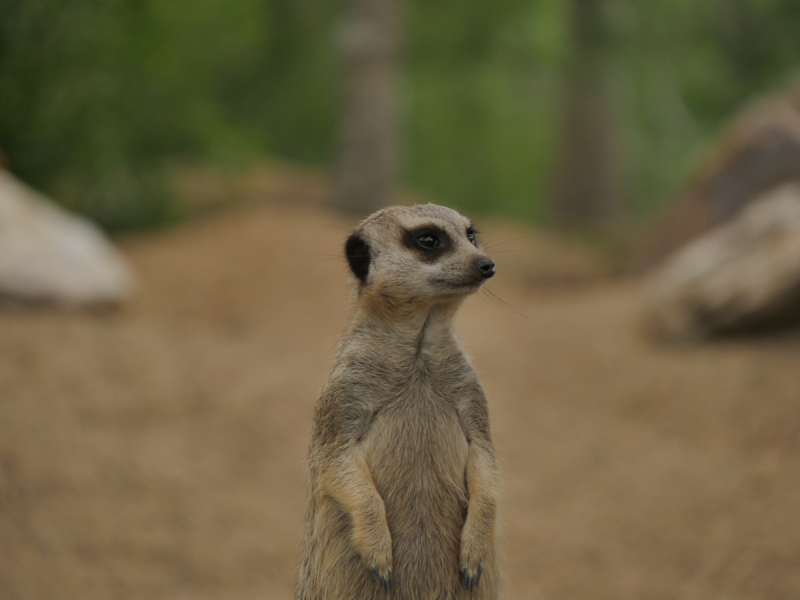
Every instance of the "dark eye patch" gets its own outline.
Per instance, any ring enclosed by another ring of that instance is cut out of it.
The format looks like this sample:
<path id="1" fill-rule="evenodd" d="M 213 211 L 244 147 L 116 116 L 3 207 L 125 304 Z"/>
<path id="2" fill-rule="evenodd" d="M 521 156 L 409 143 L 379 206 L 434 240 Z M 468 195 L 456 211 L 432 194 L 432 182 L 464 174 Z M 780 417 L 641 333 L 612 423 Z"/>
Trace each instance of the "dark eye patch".
<path id="1" fill-rule="evenodd" d="M 434 260 L 440 256 L 452 246 L 451 240 L 449 236 L 443 229 L 433 226 L 428 226 L 406 231 L 403 242 L 408 248 L 418 252 L 423 260 L 430 261 Z"/>

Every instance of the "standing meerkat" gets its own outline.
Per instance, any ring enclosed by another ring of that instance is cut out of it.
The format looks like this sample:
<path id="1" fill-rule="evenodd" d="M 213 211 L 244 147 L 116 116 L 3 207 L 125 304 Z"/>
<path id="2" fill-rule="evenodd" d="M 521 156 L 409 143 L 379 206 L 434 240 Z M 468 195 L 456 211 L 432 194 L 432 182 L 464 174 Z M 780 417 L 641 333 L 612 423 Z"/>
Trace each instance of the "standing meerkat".
<path id="1" fill-rule="evenodd" d="M 497 468 L 489 427 L 487 400 L 477 376 L 453 333 L 453 317 L 461 303 L 495 273 L 494 263 L 480 250 L 471 221 L 451 209 L 430 204 L 410 207 L 388 207 L 362 220 L 345 244 L 345 254 L 357 286 L 353 312 L 329 377 L 316 406 L 309 458 L 310 498 L 296 593 L 296 600 L 363 600 L 391 598 L 397 600 L 489 600 L 498 598 L 500 582 L 495 546 Z"/>

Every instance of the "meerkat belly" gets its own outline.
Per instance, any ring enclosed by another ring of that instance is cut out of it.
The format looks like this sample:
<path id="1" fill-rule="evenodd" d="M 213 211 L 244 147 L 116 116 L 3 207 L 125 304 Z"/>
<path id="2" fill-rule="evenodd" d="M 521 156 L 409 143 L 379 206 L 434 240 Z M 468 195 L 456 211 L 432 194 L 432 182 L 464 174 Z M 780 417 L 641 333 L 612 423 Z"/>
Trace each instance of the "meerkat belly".
<path id="1" fill-rule="evenodd" d="M 362 442 L 370 472 L 385 505 L 388 525 L 392 536 L 395 567 L 399 576 L 402 571 L 423 569 L 429 573 L 457 573 L 461 532 L 466 514 L 467 498 L 465 475 L 468 452 L 468 444 L 454 409 L 435 399 L 418 398 L 410 401 L 398 401 L 380 410 Z"/>

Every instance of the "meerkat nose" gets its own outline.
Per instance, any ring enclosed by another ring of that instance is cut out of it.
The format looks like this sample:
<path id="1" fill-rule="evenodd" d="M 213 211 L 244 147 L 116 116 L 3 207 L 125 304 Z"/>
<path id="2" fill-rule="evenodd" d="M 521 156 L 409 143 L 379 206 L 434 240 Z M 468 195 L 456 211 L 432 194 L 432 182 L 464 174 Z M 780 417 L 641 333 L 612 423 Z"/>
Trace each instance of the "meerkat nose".
<path id="1" fill-rule="evenodd" d="M 488 259 L 476 261 L 476 265 L 482 277 L 486 279 L 490 278 L 495 275 L 495 265 L 492 261 Z"/>

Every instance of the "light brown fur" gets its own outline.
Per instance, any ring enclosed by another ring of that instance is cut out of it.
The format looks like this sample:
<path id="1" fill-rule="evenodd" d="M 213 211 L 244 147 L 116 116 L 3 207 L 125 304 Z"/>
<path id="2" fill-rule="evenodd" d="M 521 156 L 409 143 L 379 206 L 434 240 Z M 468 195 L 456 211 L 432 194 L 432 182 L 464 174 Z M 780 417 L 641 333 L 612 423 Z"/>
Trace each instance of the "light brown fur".
<path id="1" fill-rule="evenodd" d="M 454 211 L 434 205 L 387 208 L 365 219 L 348 242 L 347 251 L 357 286 L 353 315 L 338 351 L 334 366 L 316 407 L 309 460 L 311 494 L 296 593 L 297 600 L 368 600 L 388 597 L 398 600 L 492 600 L 498 597 L 501 577 L 496 562 L 495 537 L 497 469 L 489 428 L 487 402 L 479 380 L 454 335 L 451 320 L 462 301 L 494 273 L 492 263 L 467 237 L 469 221 Z M 433 226 L 446 241 L 446 248 L 435 253 L 414 245 L 424 228 Z"/>

